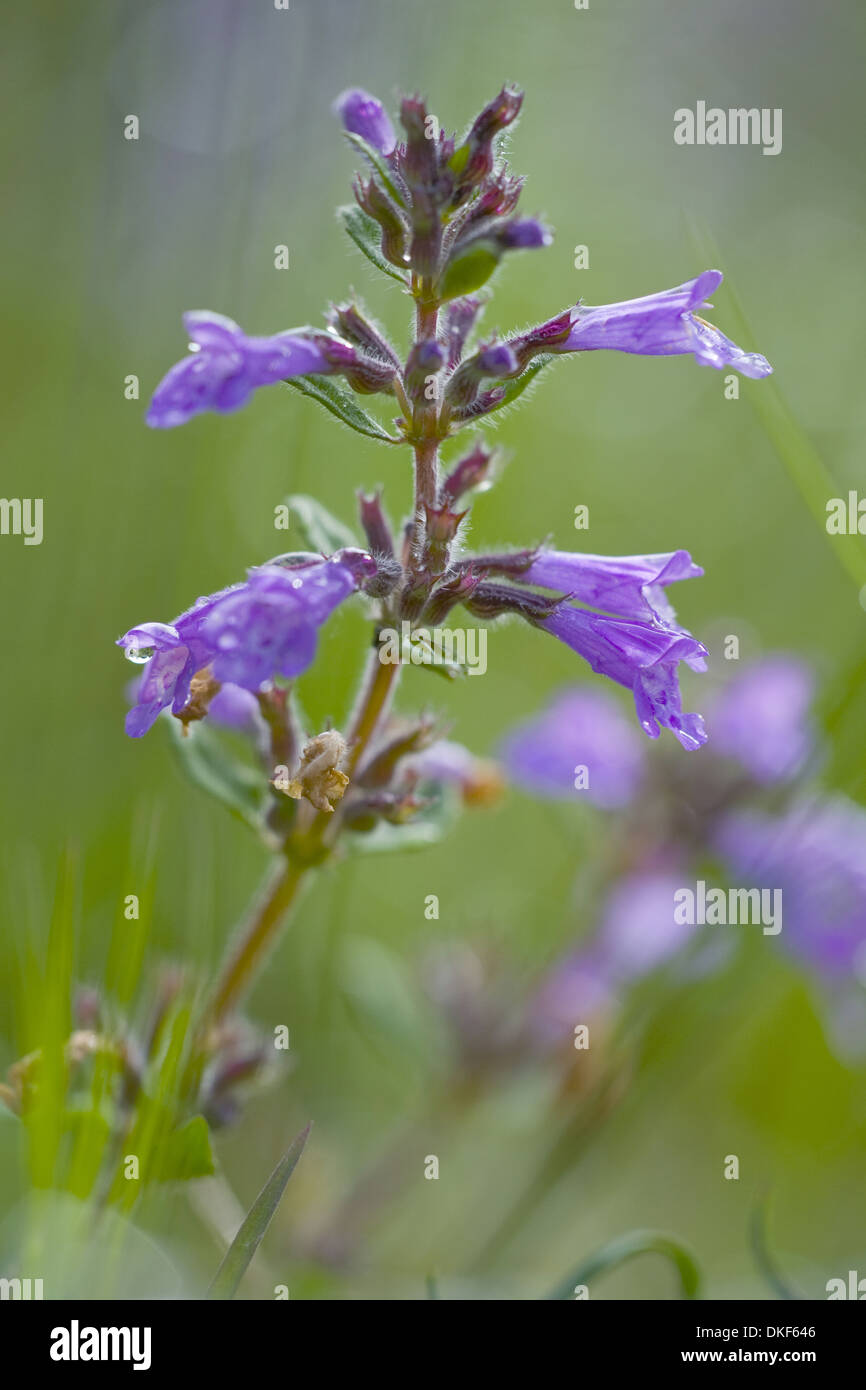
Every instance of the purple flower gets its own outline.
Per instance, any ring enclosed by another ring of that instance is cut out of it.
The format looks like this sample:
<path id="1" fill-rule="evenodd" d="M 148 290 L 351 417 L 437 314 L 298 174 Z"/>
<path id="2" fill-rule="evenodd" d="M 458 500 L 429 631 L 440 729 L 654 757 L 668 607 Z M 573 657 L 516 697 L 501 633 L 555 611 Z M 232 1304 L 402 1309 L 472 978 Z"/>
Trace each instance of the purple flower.
<path id="1" fill-rule="evenodd" d="M 711 713 L 715 752 L 737 759 L 757 783 L 767 784 L 791 777 L 801 768 L 811 748 L 812 737 L 807 718 L 814 682 L 808 667 L 793 656 L 775 655 L 763 659 L 735 676 L 719 695 Z"/>
<path id="2" fill-rule="evenodd" d="M 553 239 L 549 229 L 535 218 L 522 218 L 511 221 L 498 233 L 499 243 L 506 249 L 539 249 L 549 246 Z"/>
<path id="3" fill-rule="evenodd" d="M 204 635 L 214 650 L 213 671 L 216 678 L 255 691 L 275 675 L 292 679 L 308 668 L 315 654 L 318 630 L 337 606 L 357 588 L 357 577 L 350 566 L 335 559 L 294 567 L 270 564 L 251 571 L 247 582 L 214 606 L 204 625 Z M 368 575 L 375 573 L 375 563 L 371 560 Z"/>
<path id="4" fill-rule="evenodd" d="M 189 311 L 182 318 L 191 342 L 191 354 L 173 366 L 157 387 L 145 420 L 153 428 L 169 428 L 186 423 L 193 415 L 209 409 L 226 413 L 242 408 L 255 388 L 310 373 L 330 373 L 352 362 L 356 355 L 350 345 L 323 333 L 311 334 L 309 330 L 294 330 L 267 337 L 247 337 L 233 320 L 208 311 Z"/>
<path id="5" fill-rule="evenodd" d="M 652 625 L 634 620 L 601 616 L 563 602 L 549 616 L 536 619 L 537 626 L 551 633 L 588 661 L 593 670 L 610 678 L 633 691 L 639 722 L 650 738 L 659 737 L 659 725 L 670 728 L 685 749 L 696 749 L 707 740 L 701 715 L 683 713 L 677 675 L 678 663 L 683 661 L 696 671 L 705 670 L 706 649 L 687 632 L 658 624 Z"/>
<path id="6" fill-rule="evenodd" d="M 208 718 L 223 726 L 244 731 L 262 725 L 262 720 L 258 700 L 254 694 L 236 685 L 225 683 L 210 701 L 208 708 Z"/>
<path id="7" fill-rule="evenodd" d="M 735 881 L 782 891 L 782 942 L 832 984 L 866 975 L 866 810 L 841 796 L 798 802 L 779 818 L 756 812 L 731 813 L 723 822 L 716 835 L 716 847 L 727 862 Z"/>
<path id="8" fill-rule="evenodd" d="M 512 732 L 503 743 L 500 755 L 514 782 L 538 795 L 560 798 L 586 797 L 594 804 L 610 809 L 625 806 L 636 792 L 643 770 L 643 750 L 634 727 L 622 714 L 616 701 L 604 691 L 573 689 L 560 694 L 547 709 Z M 576 791 L 576 769 L 587 768 L 588 777 L 585 791 Z"/>
<path id="9" fill-rule="evenodd" d="M 624 617 L 629 616 L 652 621 L 655 617 L 667 623 L 674 621 L 674 613 L 664 594 L 664 585 L 675 581 L 701 576 L 704 572 L 684 549 L 670 553 L 625 557 L 608 557 L 588 554 L 541 550 L 521 576 L 525 581 L 559 592 L 590 606 Z"/>
<path id="10" fill-rule="evenodd" d="M 545 1049 L 559 1046 L 574 1035 L 575 1027 L 601 1019 L 613 1012 L 617 1002 L 613 985 L 601 955 L 592 947 L 576 950 L 557 962 L 542 980 L 529 1005 L 528 1020 L 532 1038 Z"/>
<path id="11" fill-rule="evenodd" d="M 125 728 L 129 737 L 141 737 L 149 730 L 162 710 L 170 706 L 174 714 L 178 714 L 188 702 L 191 678 L 200 670 L 207 666 L 213 655 L 211 646 L 202 636 L 202 624 L 215 605 L 233 590 L 227 589 L 208 597 L 200 598 L 194 606 L 182 614 L 170 625 L 159 623 L 144 623 L 128 631 L 116 644 L 122 646 L 128 658 L 138 664 L 147 663 L 136 694 L 136 702 L 126 716 Z"/>
<path id="12" fill-rule="evenodd" d="M 692 353 L 698 363 L 721 369 L 730 365 L 747 377 L 763 378 L 773 371 L 765 357 L 756 353 L 746 353 L 694 311 L 710 306 L 703 301 L 722 283 L 722 272 L 708 269 L 695 279 L 673 289 L 644 297 L 600 307 L 577 305 L 570 314 L 571 327 L 566 340 L 551 349 L 557 352 L 608 349 L 643 355 L 672 355 Z"/>
<path id="13" fill-rule="evenodd" d="M 672 866 L 637 872 L 619 881 L 613 889 L 605 907 L 599 938 L 599 953 L 610 981 L 621 985 L 645 975 L 665 962 L 681 948 L 695 931 L 693 925 L 678 923 L 675 919 L 675 894 L 683 882 L 683 874 L 674 872 Z"/>
<path id="14" fill-rule="evenodd" d="M 188 701 L 192 676 L 209 665 L 216 680 L 254 692 L 277 674 L 287 678 L 299 675 L 314 659 L 318 629 L 339 603 L 375 572 L 375 562 L 363 552 L 348 550 L 328 560 L 304 557 L 299 565 L 268 564 L 251 571 L 247 580 L 199 601 L 171 624 L 147 623 L 132 629 L 118 641 L 130 659 L 146 663 L 135 706 L 127 714 L 126 731 L 132 738 L 146 734 L 162 710 L 170 706 L 177 715 Z"/>
<path id="15" fill-rule="evenodd" d="M 502 774 L 496 763 L 476 756 L 459 742 L 440 738 L 428 747 L 406 759 L 403 768 L 420 778 L 445 783 L 458 789 L 467 805 L 490 805 L 498 800 L 503 788 Z"/>
<path id="16" fill-rule="evenodd" d="M 362 89 L 347 89 L 334 101 L 333 108 L 347 132 L 358 135 L 387 157 L 395 150 L 396 136 L 391 122 L 382 104 L 374 97 Z"/>

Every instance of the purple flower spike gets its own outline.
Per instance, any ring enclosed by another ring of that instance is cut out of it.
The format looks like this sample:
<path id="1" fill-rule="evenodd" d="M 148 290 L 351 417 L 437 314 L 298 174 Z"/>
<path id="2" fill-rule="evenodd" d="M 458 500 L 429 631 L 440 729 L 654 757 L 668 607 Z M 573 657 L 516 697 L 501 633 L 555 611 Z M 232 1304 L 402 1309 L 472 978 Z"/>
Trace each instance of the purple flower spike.
<path id="1" fill-rule="evenodd" d="M 557 352 L 608 349 L 639 355 L 674 355 L 692 353 L 699 364 L 717 368 L 732 367 L 747 377 L 762 378 L 773 372 L 769 362 L 761 354 L 745 352 L 694 311 L 707 307 L 706 299 L 724 279 L 720 271 L 708 270 L 695 279 L 673 289 L 644 297 L 600 307 L 577 305 L 571 312 L 571 328 L 565 341 L 553 349 Z"/>
<path id="2" fill-rule="evenodd" d="M 658 738 L 660 725 L 671 729 L 684 748 L 697 749 L 707 739 L 701 715 L 682 713 L 677 671 L 680 660 L 699 672 L 705 669 L 706 648 L 688 633 L 675 629 L 623 619 L 604 617 L 562 602 L 550 616 L 536 619 L 537 625 L 558 638 L 588 662 L 594 671 L 603 674 L 633 691 L 639 722 L 649 737 Z"/>
<path id="3" fill-rule="evenodd" d="M 183 321 L 191 342 L 191 354 L 173 366 L 157 387 L 146 417 L 147 424 L 155 428 L 171 428 L 185 423 L 196 414 L 209 410 L 229 413 L 242 407 L 256 387 L 311 373 L 329 373 L 352 361 L 355 355 L 353 349 L 336 338 L 330 341 L 324 333 L 306 337 L 304 330 L 290 331 L 267 337 L 248 337 L 232 319 L 207 311 L 193 311 L 185 314 Z"/>
<path id="4" fill-rule="evenodd" d="M 130 630 L 118 643 L 132 660 L 146 663 L 135 705 L 127 716 L 126 731 L 133 738 L 146 733 L 164 708 L 178 714 L 188 701 L 192 676 L 209 666 L 217 681 L 254 693 L 275 676 L 292 677 L 301 674 L 314 659 L 318 630 L 338 605 L 377 571 L 374 560 L 363 552 L 348 550 L 329 559 L 306 559 L 298 565 L 268 564 L 250 572 L 248 580 L 203 599 L 171 624 L 147 623 Z"/>
<path id="5" fill-rule="evenodd" d="M 577 799 L 585 797 L 592 803 L 609 810 L 627 805 L 637 790 L 643 772 L 643 749 L 633 725 L 623 715 L 616 701 L 604 691 L 573 689 L 560 694 L 547 709 L 509 734 L 499 753 L 513 781 L 532 793 L 546 797 Z M 576 769 L 586 767 L 588 776 L 585 790 L 576 790 Z"/>
<path id="6" fill-rule="evenodd" d="M 555 590 L 590 606 L 624 617 L 635 617 L 651 621 L 656 618 L 668 623 L 673 622 L 674 614 L 664 592 L 664 586 L 675 581 L 701 576 L 704 572 L 684 549 L 670 553 L 623 557 L 612 557 L 548 550 L 540 552 L 520 578 L 541 587 Z"/>
<path id="7" fill-rule="evenodd" d="M 387 157 L 395 150 L 396 136 L 391 122 L 382 104 L 374 97 L 362 89 L 347 89 L 334 102 L 333 108 L 347 132 L 358 135 Z"/>

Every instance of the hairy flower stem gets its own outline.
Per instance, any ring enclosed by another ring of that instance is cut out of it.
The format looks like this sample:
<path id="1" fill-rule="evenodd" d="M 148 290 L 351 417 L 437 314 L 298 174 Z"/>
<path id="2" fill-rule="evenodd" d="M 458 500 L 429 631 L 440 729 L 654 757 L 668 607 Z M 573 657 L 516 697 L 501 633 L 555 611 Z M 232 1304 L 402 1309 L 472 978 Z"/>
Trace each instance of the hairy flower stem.
<path id="1" fill-rule="evenodd" d="M 316 813 L 306 825 L 292 831 L 285 845 L 285 857 L 276 871 L 272 870 L 229 952 L 203 1016 L 203 1029 L 215 1025 L 230 1012 L 248 990 L 274 945 L 287 914 L 296 902 L 310 869 L 327 857 L 339 832 L 340 816 L 339 808 L 334 814 Z M 386 712 L 401 668 L 398 664 L 381 664 L 377 648 L 371 655 L 366 678 L 348 736 L 350 746 L 345 765 L 346 773 L 351 777 Z M 302 813 L 312 808 L 303 805 Z"/>
<path id="2" fill-rule="evenodd" d="M 441 438 L 439 431 L 438 404 L 436 397 L 431 401 L 422 400 L 415 408 L 413 419 L 413 441 L 415 492 L 414 503 L 414 527 L 409 563 L 419 561 L 422 551 L 427 507 L 435 508 L 438 494 L 438 454 Z M 436 338 L 438 323 L 438 303 L 428 298 L 429 289 L 423 280 L 416 285 L 416 343 L 430 342 Z"/>

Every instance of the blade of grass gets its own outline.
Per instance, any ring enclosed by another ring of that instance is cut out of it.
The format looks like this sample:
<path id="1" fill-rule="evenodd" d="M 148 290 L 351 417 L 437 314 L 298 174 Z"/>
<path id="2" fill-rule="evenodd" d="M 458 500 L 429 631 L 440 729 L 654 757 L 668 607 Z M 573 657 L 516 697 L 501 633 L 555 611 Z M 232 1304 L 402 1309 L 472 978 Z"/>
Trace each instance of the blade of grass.
<path id="1" fill-rule="evenodd" d="M 292 1143 L 275 1168 L 252 1205 L 228 1250 L 206 1294 L 208 1300 L 228 1300 L 232 1299 L 275 1213 L 290 1178 L 304 1149 L 311 1127 L 309 1123 Z"/>
<path id="2" fill-rule="evenodd" d="M 693 1299 L 697 1297 L 700 1284 L 700 1272 L 692 1255 L 680 1244 L 662 1233 L 649 1230 L 638 1230 L 612 1240 L 590 1256 L 547 1296 L 547 1300 L 564 1300 L 573 1298 L 576 1286 L 588 1284 L 590 1280 L 642 1254 L 653 1253 L 661 1255 L 672 1262 L 678 1274 L 682 1298 Z"/>
<path id="3" fill-rule="evenodd" d="M 787 1283 L 777 1268 L 775 1261 L 769 1250 L 767 1240 L 767 1222 L 768 1198 L 764 1197 L 754 1207 L 750 1222 L 750 1244 L 756 1265 L 768 1284 L 781 1300 L 799 1300 L 801 1296 Z"/>

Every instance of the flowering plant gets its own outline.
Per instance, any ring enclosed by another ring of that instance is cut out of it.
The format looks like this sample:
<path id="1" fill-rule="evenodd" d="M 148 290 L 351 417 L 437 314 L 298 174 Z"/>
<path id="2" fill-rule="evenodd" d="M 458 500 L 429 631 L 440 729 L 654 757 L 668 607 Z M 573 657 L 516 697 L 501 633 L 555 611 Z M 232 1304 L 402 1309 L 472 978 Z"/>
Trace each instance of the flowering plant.
<path id="1" fill-rule="evenodd" d="M 356 298 L 333 303 L 323 323 L 251 336 L 224 314 L 200 310 L 183 315 L 191 352 L 169 370 L 154 392 L 146 420 L 156 430 L 177 428 L 201 413 L 252 409 L 258 388 L 285 386 L 319 404 L 349 430 L 411 456 L 412 494 L 405 516 L 395 525 L 380 492 L 360 493 L 356 532 L 350 531 L 314 498 L 293 495 L 288 504 L 307 549 L 266 557 L 217 592 L 198 598 L 172 621 L 138 621 L 117 643 L 139 669 L 125 731 L 138 740 L 158 724 L 169 728 L 186 772 L 256 830 L 271 857 L 267 881 L 232 941 L 216 979 L 190 1001 L 178 980 L 166 980 L 144 1033 L 117 1041 L 90 999 L 65 1055 L 71 1067 L 96 1056 L 116 1079 L 120 1134 L 178 1150 L 179 1162 L 152 1169 L 159 1177 L 196 1176 L 211 1169 L 199 1119 L 215 1126 L 235 1118 L 242 1089 L 264 1069 L 264 1048 L 238 1011 L 300 895 L 321 865 L 357 848 L 397 849 L 442 833 L 458 803 L 483 804 L 497 794 L 497 770 L 446 735 L 448 728 L 426 711 L 395 714 L 394 695 L 404 669 L 436 655 L 461 612 L 474 630 L 511 618 L 555 638 L 633 698 L 639 730 L 654 740 L 668 730 L 676 757 L 699 750 L 709 737 L 701 714 L 683 709 L 678 670 L 704 671 L 708 649 L 676 617 L 668 589 L 703 573 L 686 549 L 615 557 L 563 550 L 526 537 L 506 551 L 469 551 L 464 543 L 474 496 L 493 483 L 501 460 L 482 434 L 486 422 L 528 398 L 527 390 L 563 356 L 602 350 L 645 356 L 692 356 L 696 363 L 758 379 L 772 371 L 764 356 L 741 349 L 702 316 L 723 276 L 708 269 L 675 288 L 594 308 L 579 302 L 521 332 L 485 334 L 482 325 L 493 276 L 512 253 L 546 248 L 553 238 L 542 219 L 517 212 L 524 181 L 508 171 L 501 139 L 518 120 L 523 94 L 505 86 L 459 138 L 444 133 L 419 96 L 401 101 L 398 133 L 380 102 L 362 90 L 345 91 L 334 106 L 363 168 L 340 219 L 353 244 L 413 303 L 413 339 L 400 350 Z M 320 632 L 341 604 L 363 604 L 371 636 L 354 709 L 343 727 L 310 728 L 297 698 L 296 680 L 316 662 Z M 558 751 L 583 732 L 601 748 L 611 804 L 631 796 L 640 767 L 636 729 L 591 697 L 574 718 L 563 705 Z M 250 1215 L 260 1235 L 304 1144 L 300 1139 Z M 31 1105 L 39 1065 L 26 1057 L 6 1091 L 6 1102 L 23 1114 Z M 240 1255 L 216 1285 L 230 1295 L 245 1267 Z M 451 678 L 467 669 L 459 642 L 441 668 Z M 676 1251 L 683 1289 L 694 1293 L 696 1282 L 686 1256 Z M 104 1187 L 103 1200 L 130 1200 L 116 1174 Z M 515 747 L 512 762 L 528 757 L 536 772 L 547 753 Z M 166 1080 L 159 1108 L 147 1089 L 155 1073 Z M 627 1250 L 670 1248 L 656 1241 Z"/>

